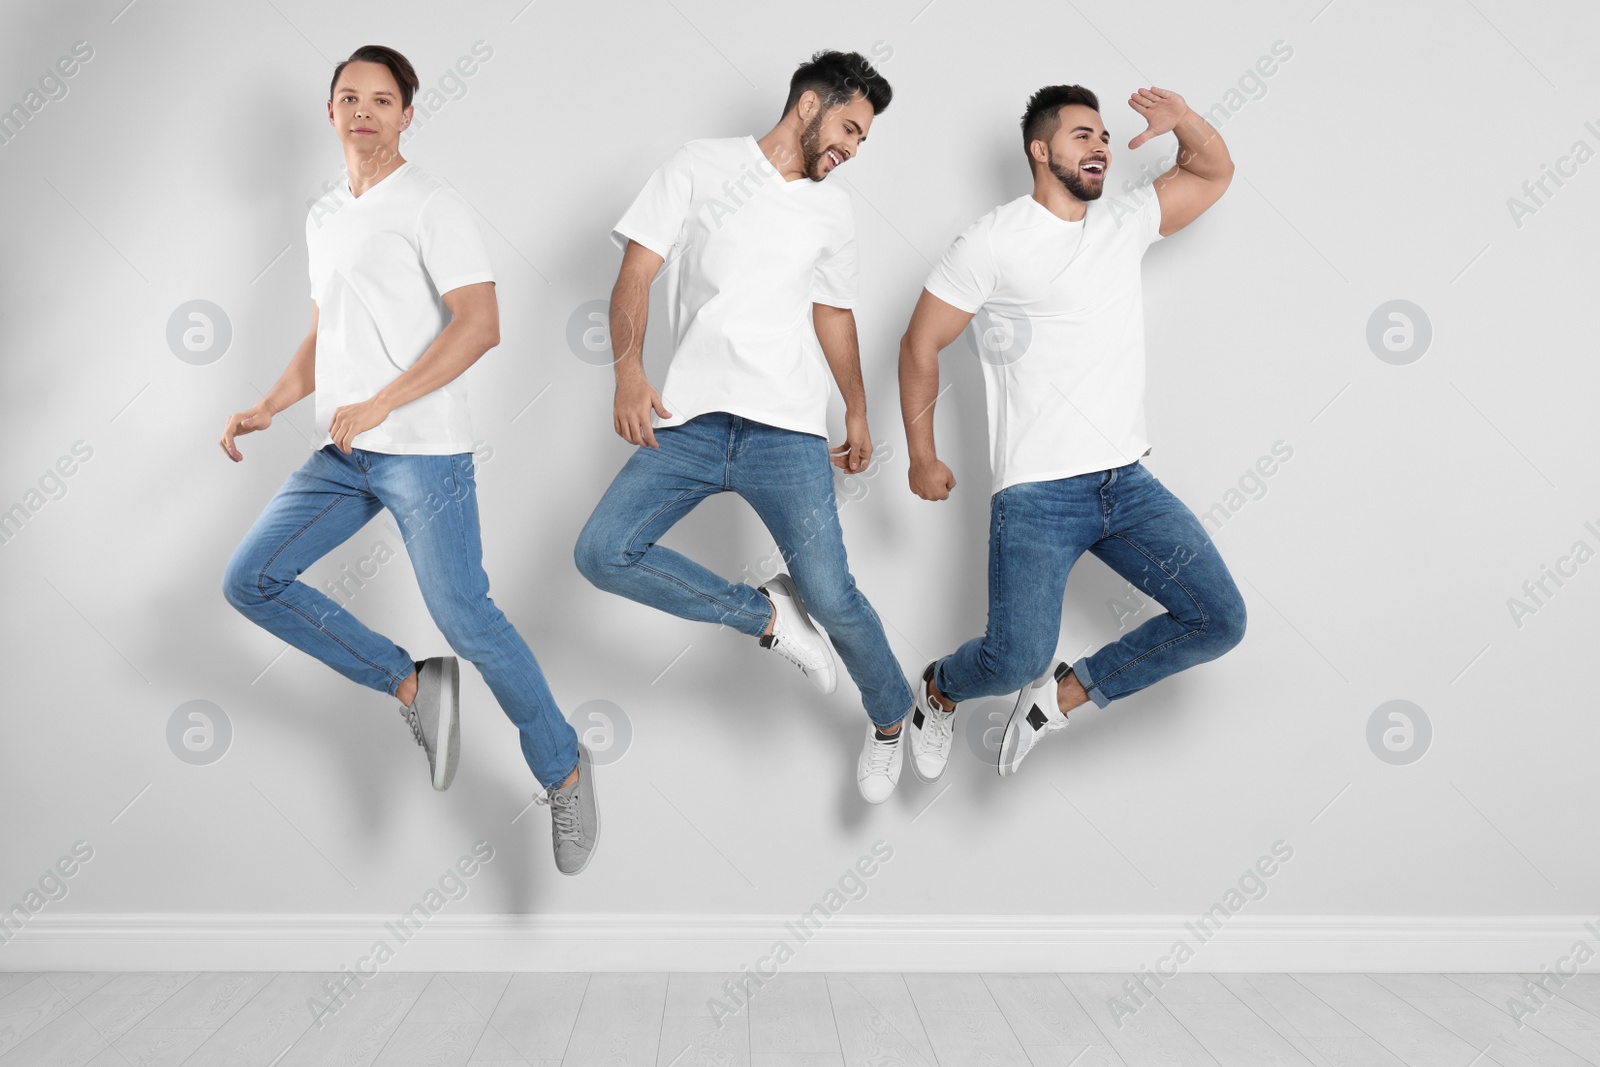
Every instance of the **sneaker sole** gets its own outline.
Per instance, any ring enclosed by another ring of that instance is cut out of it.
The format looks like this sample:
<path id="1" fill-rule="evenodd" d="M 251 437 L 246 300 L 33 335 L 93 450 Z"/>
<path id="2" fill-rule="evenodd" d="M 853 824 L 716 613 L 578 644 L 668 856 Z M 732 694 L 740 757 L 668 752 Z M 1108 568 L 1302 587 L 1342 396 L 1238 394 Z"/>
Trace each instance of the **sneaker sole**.
<path id="1" fill-rule="evenodd" d="M 916 759 L 915 748 L 913 745 L 906 753 L 904 758 L 917 780 L 925 784 L 932 784 L 940 779 L 948 766 L 948 755 L 946 759 L 945 764 L 941 766 L 939 772 L 930 777 L 923 774 Z M 903 729 L 913 729 L 909 721 Z M 925 710 L 924 715 L 929 714 Z M 907 738 L 906 743 L 911 739 Z"/>
<path id="2" fill-rule="evenodd" d="M 1021 724 L 1025 717 L 1024 706 L 1031 703 L 1028 696 L 1049 677 L 1048 674 L 1032 682 L 1020 692 L 1006 727 L 997 758 L 997 772 L 1002 777 L 1014 775 L 1031 747 L 1017 751 L 1021 746 Z"/>
<path id="3" fill-rule="evenodd" d="M 767 584 L 779 584 L 785 589 L 800 612 L 803 620 L 810 632 L 816 636 L 824 654 L 828 659 L 827 673 L 807 671 L 808 677 L 814 677 L 821 682 L 813 681 L 814 686 L 824 695 L 832 694 L 837 688 L 837 660 L 830 643 L 809 615 L 802 598 L 789 575 L 779 574 Z"/>
<path id="4" fill-rule="evenodd" d="M 435 753 L 433 785 L 436 791 L 446 791 L 452 782 L 458 765 L 460 748 L 459 723 L 459 706 L 460 674 L 458 660 L 454 657 L 445 657 L 443 667 L 445 674 L 441 688 L 441 706 L 439 710 L 438 735 L 446 741 L 444 751 Z"/>
<path id="5" fill-rule="evenodd" d="M 918 766 L 915 756 L 915 746 L 911 745 L 907 753 L 907 758 L 914 776 L 923 784 L 932 784 L 940 779 L 948 765 L 948 753 L 944 764 L 940 768 L 939 772 L 930 777 L 924 775 Z M 918 684 L 913 712 L 921 711 L 925 718 L 931 717 L 933 711 L 928 703 L 926 689 L 928 674 L 926 669 Z M 913 729 L 913 724 L 908 720 L 902 729 Z"/>
<path id="6" fill-rule="evenodd" d="M 589 791 L 589 799 L 594 815 L 595 827 L 592 847 L 582 863 L 573 871 L 562 871 L 557 867 L 558 873 L 569 876 L 574 876 L 582 872 L 591 862 L 598 847 L 598 842 L 601 832 L 601 819 L 593 785 L 593 764 L 580 742 L 579 770 L 580 780 L 587 776 L 590 782 Z"/>

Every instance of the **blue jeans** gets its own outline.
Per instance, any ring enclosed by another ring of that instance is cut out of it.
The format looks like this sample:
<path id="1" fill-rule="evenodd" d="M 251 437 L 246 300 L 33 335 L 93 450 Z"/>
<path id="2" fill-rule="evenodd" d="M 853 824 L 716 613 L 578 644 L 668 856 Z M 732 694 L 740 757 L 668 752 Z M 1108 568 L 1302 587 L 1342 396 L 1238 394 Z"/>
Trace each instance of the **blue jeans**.
<path id="1" fill-rule="evenodd" d="M 880 727 L 895 724 L 909 711 L 914 699 L 879 619 L 850 574 L 839 522 L 827 441 L 821 436 L 778 428 L 719 411 L 654 431 L 660 449 L 640 445 L 610 485 L 580 534 L 574 551 L 577 567 L 595 586 L 690 620 L 724 624 L 751 636 L 762 634 L 772 616 L 768 599 L 750 584 L 729 581 L 656 541 L 704 498 L 723 491 L 735 491 L 751 505 L 774 538 L 808 613 L 827 633 L 861 695 L 869 718 Z"/>
<path id="2" fill-rule="evenodd" d="M 310 565 L 353 536 L 385 507 L 399 525 L 426 607 L 453 650 L 479 670 L 499 704 L 520 731 L 523 755 L 538 781 L 547 788 L 561 784 L 578 763 L 576 731 L 564 720 L 530 649 L 489 596 L 489 582 L 482 565 L 473 455 L 393 455 L 355 448 L 347 455 L 331 444 L 319 449 L 283 484 L 233 554 L 226 569 L 224 592 L 227 600 L 257 624 L 354 681 L 391 695 L 414 670 L 411 654 L 363 625 L 341 604 L 297 579 Z M 349 576 L 337 592 L 355 593 L 348 582 L 362 584 L 360 576 Z"/>
<path id="3" fill-rule="evenodd" d="M 991 497 L 989 615 L 986 635 L 968 641 L 938 664 L 934 685 L 952 701 L 1010 693 L 1045 674 L 1052 663 L 1059 633 L 1062 603 L 1069 570 L 1087 550 L 1168 610 L 1072 665 L 1074 676 L 1099 708 L 1177 672 L 1220 656 L 1242 640 L 1247 619 L 1244 601 L 1208 534 L 1193 513 L 1138 461 L 1107 471 L 1009 486 Z"/>

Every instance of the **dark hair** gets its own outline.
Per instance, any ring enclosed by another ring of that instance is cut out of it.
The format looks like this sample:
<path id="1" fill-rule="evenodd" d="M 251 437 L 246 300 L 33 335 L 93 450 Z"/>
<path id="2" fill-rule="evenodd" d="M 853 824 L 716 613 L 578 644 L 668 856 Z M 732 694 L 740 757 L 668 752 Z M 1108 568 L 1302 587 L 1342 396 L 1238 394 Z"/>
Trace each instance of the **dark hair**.
<path id="1" fill-rule="evenodd" d="M 359 61 L 379 63 L 388 68 L 400 90 L 402 110 L 411 105 L 414 91 L 419 87 L 419 80 L 411 64 L 404 55 L 389 47 L 380 45 L 367 45 L 358 48 L 336 67 L 330 85 L 329 99 L 332 100 L 340 76 L 346 65 Z"/>
<path id="2" fill-rule="evenodd" d="M 1021 121 L 1025 152 L 1029 152 L 1031 158 L 1030 145 L 1035 140 L 1042 140 L 1048 143 L 1060 128 L 1059 110 L 1064 106 L 1077 104 L 1086 106 L 1095 111 L 1099 111 L 1098 100 L 1093 92 L 1079 85 L 1053 85 L 1039 89 L 1029 100 Z"/>
<path id="3" fill-rule="evenodd" d="M 862 55 L 856 52 L 843 53 L 832 50 L 822 50 L 814 54 L 809 61 L 800 65 L 791 78 L 789 94 L 781 114 L 787 115 L 806 91 L 816 91 L 825 109 L 845 104 L 859 93 L 864 93 L 875 115 L 886 109 L 893 95 L 891 86 Z"/>

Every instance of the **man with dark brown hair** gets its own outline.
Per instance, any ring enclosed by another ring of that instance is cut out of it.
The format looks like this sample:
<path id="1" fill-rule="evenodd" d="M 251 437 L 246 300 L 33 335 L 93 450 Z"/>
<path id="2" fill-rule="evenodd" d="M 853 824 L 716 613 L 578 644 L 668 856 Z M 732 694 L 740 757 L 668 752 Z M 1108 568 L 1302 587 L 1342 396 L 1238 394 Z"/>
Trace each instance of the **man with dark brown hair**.
<path id="1" fill-rule="evenodd" d="M 315 204 L 306 219 L 313 309 L 311 328 L 283 375 L 259 404 L 229 417 L 219 445 L 237 463 L 236 437 L 268 428 L 277 413 L 315 391 L 319 443 L 308 461 L 284 483 L 232 556 L 225 575 L 225 597 L 251 620 L 362 685 L 396 696 L 407 724 L 427 755 L 434 789 L 449 787 L 459 755 L 459 665 L 452 655 L 417 661 L 392 641 L 364 626 L 344 607 L 297 578 L 386 508 L 399 525 L 428 610 L 453 649 L 474 664 L 521 735 L 521 749 L 553 812 L 553 846 L 559 871 L 576 875 L 591 857 L 599 829 L 589 755 L 561 714 L 531 650 L 492 600 L 482 562 L 471 427 L 461 374 L 499 341 L 495 275 L 469 208 L 459 194 L 399 155 L 399 137 L 412 119 L 411 97 L 419 82 L 406 57 L 384 46 L 365 46 L 339 65 L 332 79 L 326 117 L 344 148 L 347 178 L 331 203 Z"/>

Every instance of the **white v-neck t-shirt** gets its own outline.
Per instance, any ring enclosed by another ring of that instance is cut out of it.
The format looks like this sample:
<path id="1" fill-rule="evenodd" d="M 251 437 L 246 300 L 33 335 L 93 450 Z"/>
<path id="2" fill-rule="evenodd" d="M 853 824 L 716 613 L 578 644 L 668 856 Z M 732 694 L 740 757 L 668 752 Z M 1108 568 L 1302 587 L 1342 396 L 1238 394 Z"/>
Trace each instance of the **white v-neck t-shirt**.
<path id="1" fill-rule="evenodd" d="M 494 280 L 492 266 L 469 207 L 456 191 L 407 161 L 358 197 L 351 196 L 346 172 L 339 190 L 317 201 L 308 213 L 306 228 L 312 298 L 318 308 L 315 372 L 316 427 L 322 437 L 317 450 L 333 442 L 327 431 L 336 408 L 370 399 L 416 361 L 453 318 L 441 295 L 463 285 Z M 355 436 L 351 446 L 387 454 L 446 455 L 474 451 L 465 386 L 459 378 L 393 411 L 384 422 Z"/>
<path id="2" fill-rule="evenodd" d="M 662 256 L 673 355 L 660 394 L 670 417 L 656 419 L 659 426 L 677 426 L 701 414 L 722 411 L 778 427 L 827 437 L 826 410 L 833 382 L 812 322 L 812 302 L 852 309 L 857 297 L 858 271 L 853 202 L 846 188 L 806 177 L 787 181 L 765 157 L 754 136 L 692 140 L 673 153 L 652 175 L 610 234 L 620 248 L 633 240 Z"/>
<path id="3" fill-rule="evenodd" d="M 1145 362 L 1141 261 L 1146 249 L 1160 238 L 1160 205 L 1155 191 L 1135 207 L 1099 200 L 1087 202 L 1084 220 L 1064 221 L 1028 194 L 998 207 L 963 230 L 928 276 L 924 289 L 942 301 L 971 314 L 985 381 L 994 493 L 1020 482 L 1052 480 L 1124 466 L 1149 453 L 1144 410 Z"/>

